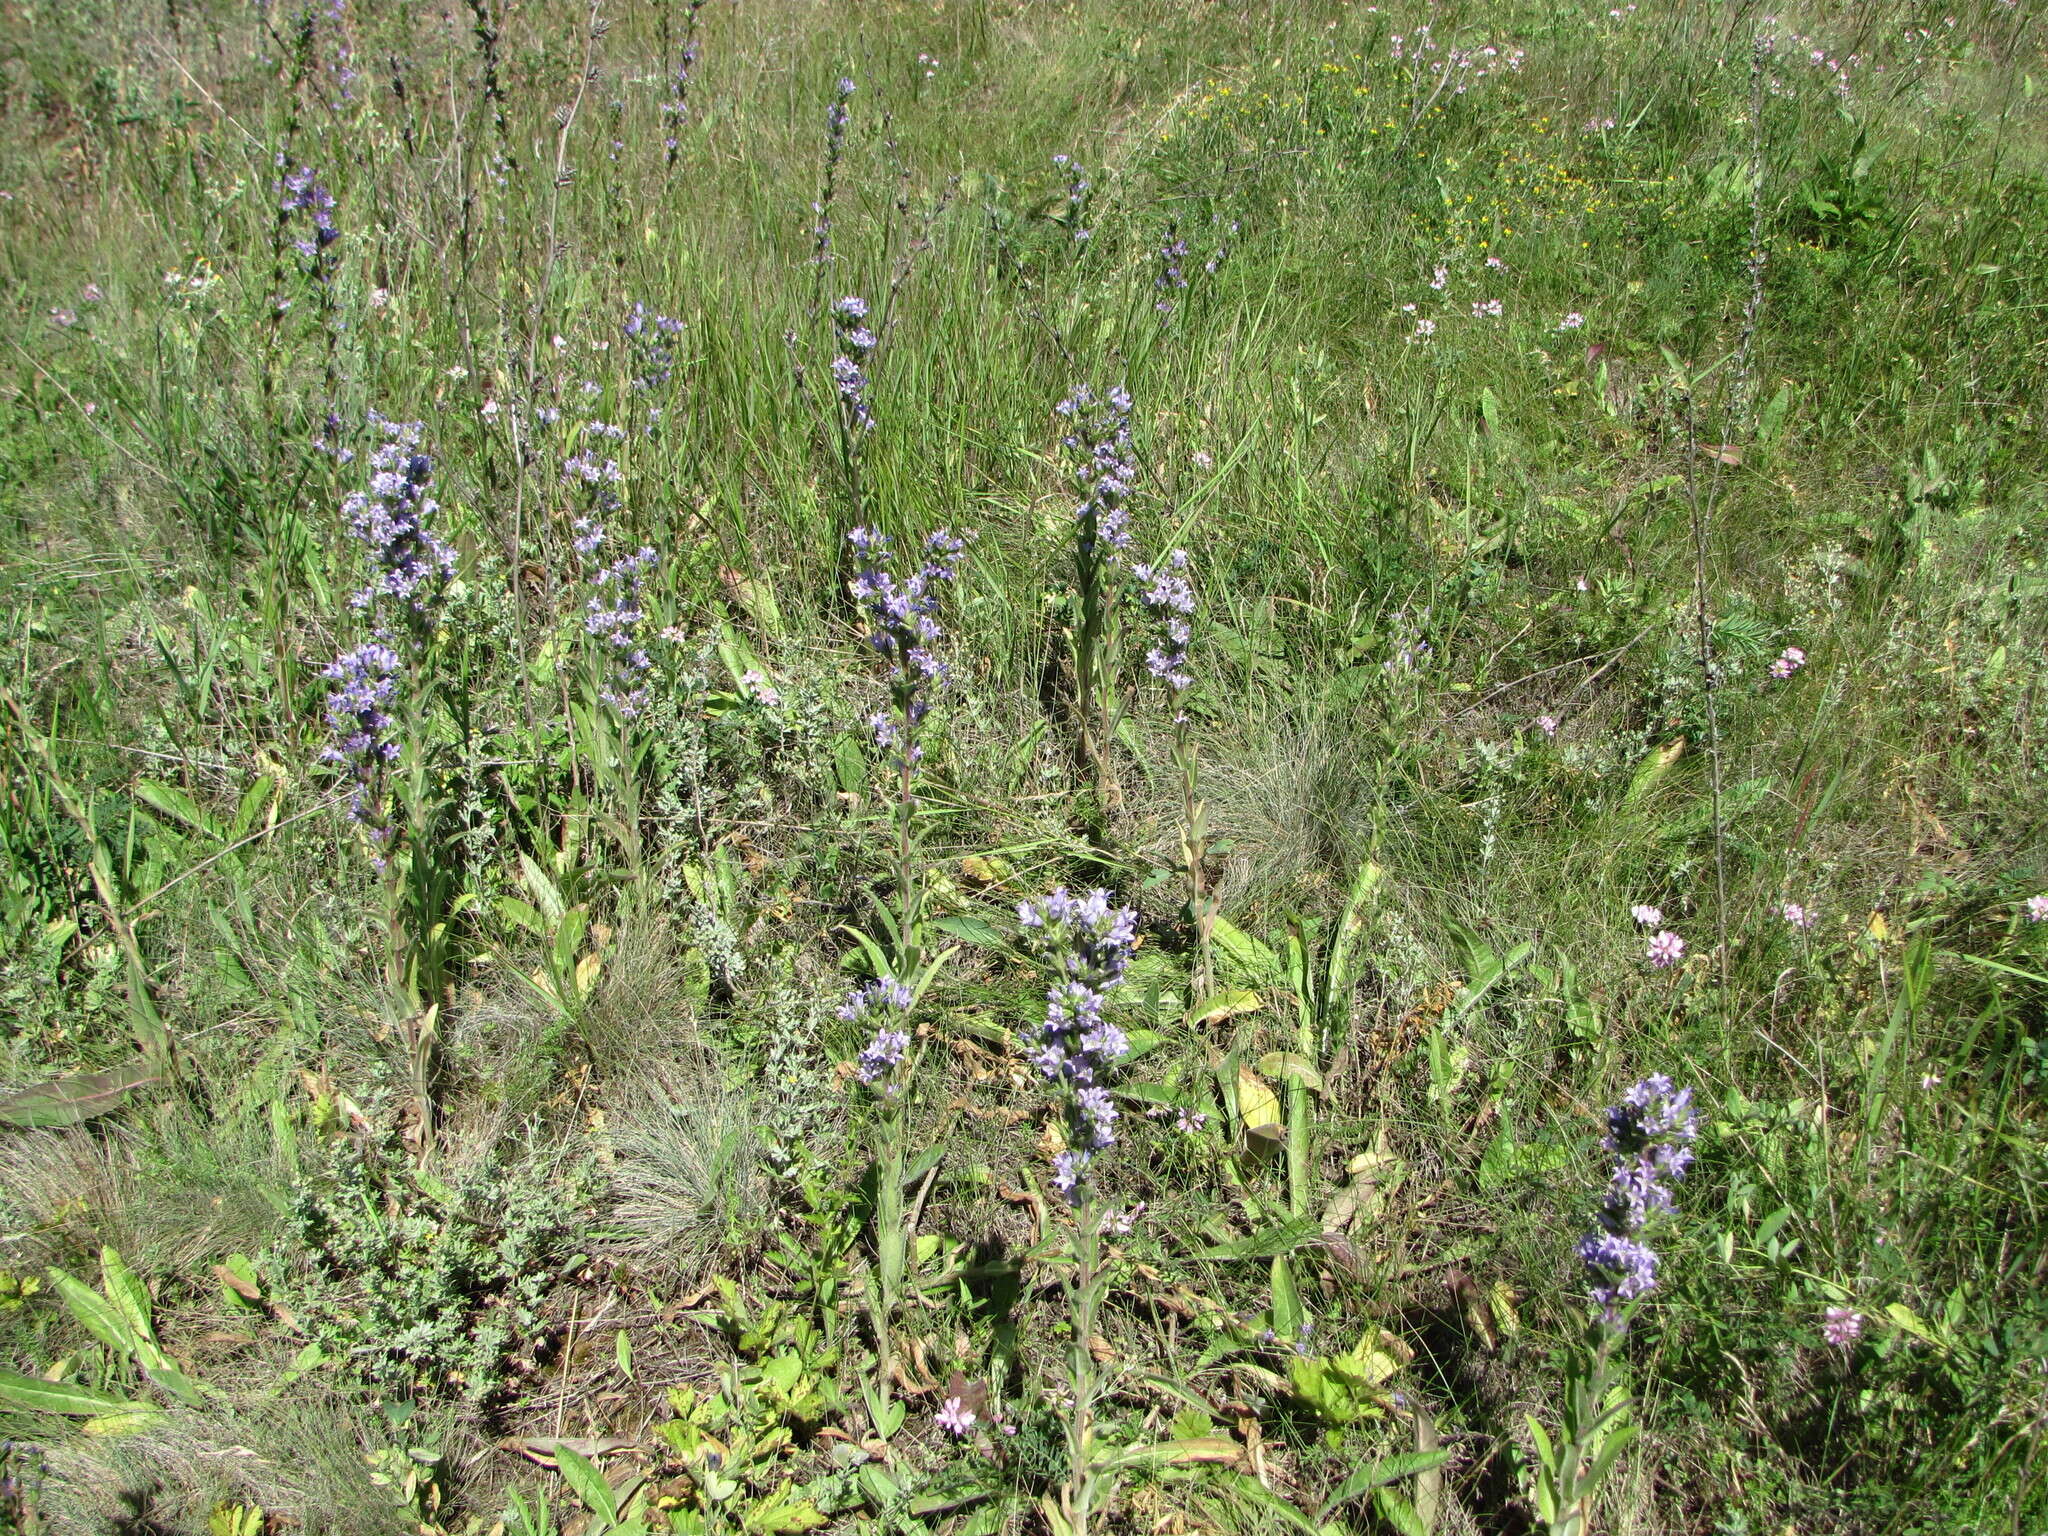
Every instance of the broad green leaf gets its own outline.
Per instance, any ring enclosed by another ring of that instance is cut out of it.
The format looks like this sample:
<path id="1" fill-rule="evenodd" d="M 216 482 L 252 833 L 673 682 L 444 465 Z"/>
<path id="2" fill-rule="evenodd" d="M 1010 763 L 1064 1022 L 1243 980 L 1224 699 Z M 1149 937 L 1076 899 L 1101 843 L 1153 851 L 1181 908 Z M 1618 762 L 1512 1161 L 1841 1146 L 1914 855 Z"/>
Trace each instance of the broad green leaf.
<path id="1" fill-rule="evenodd" d="M 139 1342 L 154 1346 L 155 1336 L 151 1321 L 152 1305 L 146 1288 L 113 1247 L 103 1246 L 101 1256 L 103 1291 L 110 1304 L 115 1308 Z M 157 1358 L 161 1360 L 161 1351 L 153 1351 Z"/>
<path id="2" fill-rule="evenodd" d="M 0 1099 L 0 1123 L 26 1128 L 67 1126 L 80 1124 L 120 1108 L 140 1089 L 157 1081 L 161 1074 L 154 1066 L 139 1060 L 97 1072 L 63 1077 L 16 1091 Z"/>
<path id="3" fill-rule="evenodd" d="M 1886 1308 L 1886 1313 L 1895 1325 L 1907 1333 L 1945 1354 L 1950 1350 L 1949 1344 L 1937 1335 L 1931 1326 L 1909 1307 L 1902 1303 L 1891 1303 Z"/>
<path id="4" fill-rule="evenodd" d="M 927 926 L 977 948 L 1001 950 L 1007 947 L 1004 937 L 993 925 L 981 918 L 969 915 L 948 915 L 932 919 Z"/>
<path id="5" fill-rule="evenodd" d="M 1306 1314 L 1286 1256 L 1276 1256 L 1271 1261 L 1270 1278 L 1271 1314 L 1275 1330 L 1287 1341 L 1297 1341 L 1301 1336 Z"/>
<path id="6" fill-rule="evenodd" d="M 1266 1076 L 1297 1081 L 1319 1094 L 1325 1091 L 1322 1075 L 1308 1059 L 1296 1053 L 1275 1051 L 1263 1056 L 1257 1064 L 1258 1071 Z"/>
<path id="7" fill-rule="evenodd" d="M 199 1408 L 206 1406 L 206 1400 L 197 1382 L 180 1370 L 167 1362 L 161 1365 L 144 1364 L 144 1371 L 150 1381 L 188 1407 Z"/>
<path id="8" fill-rule="evenodd" d="M 587 1509 L 610 1523 L 616 1523 L 618 1516 L 618 1504 L 612 1489 L 595 1465 L 567 1445 L 558 1445 L 555 1450 L 557 1468 L 564 1480 Z"/>
<path id="9" fill-rule="evenodd" d="M 1319 1222 L 1314 1216 L 1303 1215 L 1240 1240 L 1198 1252 L 1194 1257 L 1207 1260 L 1268 1259 L 1285 1255 L 1316 1240 L 1321 1235 Z"/>
<path id="10" fill-rule="evenodd" d="M 1264 1004 L 1259 992 L 1247 989 L 1224 989 L 1200 1000 L 1188 1010 L 1184 1022 L 1191 1026 L 1258 1011 Z"/>
<path id="11" fill-rule="evenodd" d="M 53 1285 L 80 1324 L 97 1339 L 124 1357 L 134 1356 L 137 1340 L 119 1311 L 100 1294 L 62 1269 L 52 1266 L 46 1271 Z"/>
<path id="12" fill-rule="evenodd" d="M 1237 971 L 1242 979 L 1256 985 L 1265 985 L 1284 976 L 1283 968 L 1275 953 L 1267 945 L 1245 933 L 1226 919 L 1219 916 L 1213 922 L 1212 939 L 1216 949 L 1229 965 Z"/>
<path id="13" fill-rule="evenodd" d="M 1374 1491 L 1374 1511 L 1401 1536 L 1429 1536 L 1429 1532 L 1407 1498 L 1389 1487 L 1380 1487 Z"/>
<path id="14" fill-rule="evenodd" d="M 1216 1481 L 1229 1489 L 1245 1501 L 1274 1516 L 1289 1528 L 1306 1536 L 1327 1536 L 1321 1524 L 1304 1516 L 1297 1508 L 1260 1484 L 1256 1478 L 1244 1473 L 1224 1473 L 1216 1476 Z"/>
<path id="15" fill-rule="evenodd" d="M 157 781 L 143 780 L 136 784 L 135 793 L 144 803 L 192 829 L 220 841 L 227 841 L 227 835 L 216 818 L 201 806 L 183 789 Z"/>
<path id="16" fill-rule="evenodd" d="M 1322 1507 L 1319 1518 L 1326 1518 L 1343 1504 L 1385 1485 L 1439 1468 L 1449 1461 L 1451 1452 L 1440 1451 L 1403 1453 L 1384 1458 L 1350 1476 L 1331 1495 Z"/>
<path id="17" fill-rule="evenodd" d="M 266 774 L 258 777 L 243 794 L 230 830 L 231 837 L 238 839 L 246 836 L 254 825 L 266 799 L 281 796 L 281 786 L 278 780 Z"/>
<path id="18" fill-rule="evenodd" d="M 51 1382 L 0 1369 L 0 1398 L 18 1407 L 68 1416 L 87 1416 L 154 1412 L 149 1404 L 130 1401 L 114 1394 L 67 1382 Z"/>
<path id="19" fill-rule="evenodd" d="M 1234 1466 L 1243 1464 L 1244 1452 L 1237 1442 L 1225 1436 L 1211 1435 L 1176 1439 L 1128 1449 L 1094 1463 L 1103 1470 L 1117 1470 L 1140 1465 L 1194 1465 L 1201 1464 Z"/>
<path id="20" fill-rule="evenodd" d="M 121 1410 L 85 1418 L 79 1426 L 84 1434 L 99 1437 L 114 1437 L 134 1433 L 148 1427 L 159 1417 L 160 1411 L 152 1405 L 136 1403 L 125 1405 Z"/>

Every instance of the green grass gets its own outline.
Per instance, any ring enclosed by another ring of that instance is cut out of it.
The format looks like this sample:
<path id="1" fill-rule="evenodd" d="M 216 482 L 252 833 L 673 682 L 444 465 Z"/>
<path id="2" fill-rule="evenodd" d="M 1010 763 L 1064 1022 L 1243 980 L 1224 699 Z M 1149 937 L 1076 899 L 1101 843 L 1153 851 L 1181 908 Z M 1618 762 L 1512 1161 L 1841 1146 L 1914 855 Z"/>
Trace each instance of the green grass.
<path id="1" fill-rule="evenodd" d="M 1694 1088 L 1702 1133 L 1621 1362 L 1638 1429 L 1593 1507 L 1599 1532 L 2027 1532 L 2047 1518 L 2048 926 L 2025 911 L 2048 887 L 2048 507 L 2037 381 L 2048 354 L 2046 36 L 2028 5 L 1818 4 L 1785 13 L 1772 51 L 1750 9 L 1697 3 L 1456 5 L 742 4 L 426 8 L 363 0 L 345 10 L 68 2 L 0 10 L 0 1083 L 50 1094 L 0 1104 L 0 1366 L 152 1406 L 112 1424 L 0 1402 L 21 1493 L 0 1492 L 0 1530 L 557 1531 L 601 1499 L 572 1461 L 592 1457 L 653 1531 L 1038 1532 L 1065 1479 L 1073 1231 L 1050 1187 L 1060 1117 L 1019 1048 L 1045 984 L 1014 946 L 1018 901 L 1099 884 L 1140 910 L 1142 943 L 1111 1014 L 1141 1038 L 1099 1195 L 1142 1216 L 1109 1241 L 1098 1443 L 1127 1451 L 1097 1531 L 1535 1530 L 1532 1415 L 1554 1434 L 1589 1313 L 1573 1248 L 1601 1197 L 1601 1107 L 1653 1071 Z M 888 695 L 845 588 L 844 531 L 864 518 L 908 541 L 942 525 L 978 531 L 946 608 L 950 668 L 913 783 L 925 955 L 956 945 L 916 1009 L 915 1084 L 899 1117 L 851 1075 L 866 1032 L 834 1011 L 895 939 L 900 785 L 861 723 Z M 457 576 L 427 623 L 383 615 L 405 658 L 390 881 L 373 864 L 326 746 L 327 664 L 373 635 L 343 499 L 367 486 L 368 412 L 419 423 Z M 1185 733 L 1145 674 L 1134 611 L 1111 650 L 1107 783 L 1078 749 L 1072 505 L 1058 404 L 1078 385 L 1131 392 L 1136 557 L 1185 545 L 1199 595 Z M 649 708 L 622 723 L 583 620 L 594 565 L 645 544 Z M 50 1267 L 100 1285 L 103 1246 L 134 1268 L 195 1408 L 64 1305 Z M 831 384 L 834 297 L 869 300 L 871 432 L 850 452 Z M 1199 761 L 1222 1004 L 1202 996 L 1176 740 Z M 574 548 L 589 494 L 560 473 L 586 419 L 625 425 L 603 557 Z M 310 272 L 276 192 L 280 157 L 316 170 L 340 233 Z M 813 232 L 835 79 L 854 79 L 824 265 Z M 1380 1342 L 1386 1382 L 1319 1396 L 1301 1363 Z M 635 302 L 681 323 L 651 387 L 621 328 Z M 691 21 L 698 54 L 672 166 L 661 103 Z M 915 1230 L 904 1291 L 875 1312 L 896 1208 Z M 1650 967 L 1636 903 L 1687 940 L 1682 965 Z M 1270 1085 L 1294 1163 L 1257 1135 L 1254 1083 Z M 1325 992 L 1302 1035 L 1293 924 Z M 986 1405 L 963 1444 L 933 1422 L 959 1394 Z M 1330 1498 L 1379 1461 L 1399 1499 Z M 1458 91 L 1429 73 L 1452 47 L 1475 51 Z M 1823 1340 L 1829 1306 L 1863 1317 L 1852 1346 Z M 1441 1442 L 1439 1471 L 1386 1463 Z"/>

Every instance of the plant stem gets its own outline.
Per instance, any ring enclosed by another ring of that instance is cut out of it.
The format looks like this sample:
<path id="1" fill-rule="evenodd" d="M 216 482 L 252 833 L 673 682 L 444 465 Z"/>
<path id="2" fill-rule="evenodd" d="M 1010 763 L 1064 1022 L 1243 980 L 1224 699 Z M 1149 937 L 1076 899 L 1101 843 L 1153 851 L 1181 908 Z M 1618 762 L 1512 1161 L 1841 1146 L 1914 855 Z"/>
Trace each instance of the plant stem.
<path id="1" fill-rule="evenodd" d="M 1092 1349 L 1101 1290 L 1100 1222 L 1091 1200 L 1085 1199 L 1075 1208 L 1076 1234 L 1076 1269 L 1069 1296 L 1073 1334 L 1069 1355 L 1069 1382 L 1073 1401 L 1068 1426 L 1069 1472 L 1061 1498 L 1061 1510 L 1072 1536 L 1087 1536 L 1097 1490 L 1093 1458 L 1094 1407 L 1098 1388 L 1097 1368 Z"/>
<path id="2" fill-rule="evenodd" d="M 884 1123 L 884 1145 L 877 1177 L 877 1293 L 873 1305 L 880 1401 L 886 1406 L 890 1399 L 894 1367 L 893 1320 L 899 1305 L 908 1249 L 903 1193 L 904 1173 L 904 1115 L 900 1104 L 886 1111 Z"/>
<path id="3" fill-rule="evenodd" d="M 1181 776 L 1182 804 L 1182 860 L 1187 882 L 1189 913 L 1196 935 L 1196 999 L 1212 996 L 1215 989 L 1213 962 L 1213 934 L 1217 910 L 1207 888 L 1207 835 L 1206 806 L 1199 796 L 1199 761 L 1184 713 L 1177 723 L 1173 755 Z"/>
<path id="4" fill-rule="evenodd" d="M 1074 647 L 1076 701 L 1082 757 L 1095 778 L 1098 815 L 1107 812 L 1111 794 L 1102 705 L 1102 672 L 1105 618 L 1098 514 L 1092 505 L 1082 515 L 1076 549 L 1077 620 Z"/>

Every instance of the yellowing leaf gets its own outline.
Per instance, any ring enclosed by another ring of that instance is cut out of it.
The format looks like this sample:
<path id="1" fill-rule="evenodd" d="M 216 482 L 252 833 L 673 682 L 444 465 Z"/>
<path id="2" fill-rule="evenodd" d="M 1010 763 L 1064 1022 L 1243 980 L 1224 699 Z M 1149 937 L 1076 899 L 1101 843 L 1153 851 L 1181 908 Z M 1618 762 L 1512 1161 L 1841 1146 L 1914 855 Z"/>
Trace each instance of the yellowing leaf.
<path id="1" fill-rule="evenodd" d="M 1313 1092 L 1320 1093 L 1324 1092 L 1324 1084 L 1319 1072 L 1306 1058 L 1292 1052 L 1272 1052 L 1261 1058 L 1257 1069 L 1267 1076 L 1300 1081 Z"/>
<path id="2" fill-rule="evenodd" d="M 1260 994 L 1255 991 L 1242 989 L 1227 989 L 1210 995 L 1196 1002 L 1186 1015 L 1185 1022 L 1192 1025 L 1228 1018 L 1256 1011 L 1263 1006 Z"/>
<path id="3" fill-rule="evenodd" d="M 80 1426 L 85 1434 L 110 1437 L 133 1433 L 150 1425 L 159 1415 L 158 1410 L 151 1406 L 138 1404 L 121 1411 L 108 1413 L 84 1420 Z"/>
<path id="4" fill-rule="evenodd" d="M 1239 1065 L 1237 1084 L 1238 1116 L 1248 1147 L 1269 1154 L 1285 1139 L 1278 1097 L 1270 1086 L 1248 1067 Z"/>
<path id="5" fill-rule="evenodd" d="M 967 855 L 960 860 L 960 869 L 964 878 L 977 885 L 984 886 L 999 884 L 1010 875 L 1011 869 L 1007 861 L 979 855 Z"/>
<path id="6" fill-rule="evenodd" d="M 584 956 L 577 964 L 575 972 L 575 985 L 579 995 L 587 996 L 596 985 L 602 966 L 602 957 L 594 952 Z"/>

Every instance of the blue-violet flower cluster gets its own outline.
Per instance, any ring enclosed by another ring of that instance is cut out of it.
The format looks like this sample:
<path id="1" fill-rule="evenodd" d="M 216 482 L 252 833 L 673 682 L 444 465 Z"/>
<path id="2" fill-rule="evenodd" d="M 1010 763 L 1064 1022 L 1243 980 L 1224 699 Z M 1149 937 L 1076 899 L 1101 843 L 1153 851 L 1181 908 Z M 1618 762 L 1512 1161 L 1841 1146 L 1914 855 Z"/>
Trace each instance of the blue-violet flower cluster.
<path id="1" fill-rule="evenodd" d="M 669 382 L 674 366 L 674 342 L 684 329 L 682 322 L 672 317 L 650 313 L 642 302 L 635 301 L 622 327 L 633 369 L 632 388 L 640 393 L 653 390 Z"/>
<path id="2" fill-rule="evenodd" d="M 1609 1129 L 1601 1145 L 1618 1157 L 1598 1217 L 1599 1229 L 1581 1240 L 1577 1251 L 1587 1271 L 1592 1299 L 1602 1308 L 1602 1320 L 1611 1327 L 1619 1327 L 1623 1306 L 1652 1291 L 1657 1283 L 1658 1256 L 1638 1236 L 1652 1217 L 1675 1209 L 1670 1185 L 1682 1177 L 1693 1161 L 1698 1118 L 1688 1089 L 1676 1090 L 1668 1077 L 1657 1073 L 1634 1084 L 1607 1113 Z"/>
<path id="3" fill-rule="evenodd" d="M 601 645 L 605 675 L 599 690 L 600 698 L 625 719 L 635 719 L 649 703 L 646 678 L 653 665 L 641 639 L 646 617 L 642 602 L 643 575 L 657 563 L 656 551 L 646 546 L 604 565 L 598 553 L 608 538 L 603 525 L 585 516 L 575 522 L 575 549 L 593 566 L 589 579 L 593 592 L 586 605 L 584 628 Z"/>
<path id="4" fill-rule="evenodd" d="M 879 341 L 865 323 L 869 312 L 867 301 L 856 295 L 847 295 L 837 300 L 831 308 L 838 349 L 830 367 L 849 432 L 856 438 L 873 429 L 874 421 L 867 399 L 868 380 L 863 366 Z"/>
<path id="5" fill-rule="evenodd" d="M 455 553 L 430 526 L 439 505 L 427 491 L 433 476 L 433 460 L 421 450 L 423 424 L 390 421 L 371 411 L 370 426 L 383 438 L 371 455 L 369 490 L 350 493 L 341 508 L 354 536 L 366 546 L 372 568 L 371 581 L 351 598 L 355 608 L 368 610 L 385 598 L 407 606 L 416 615 L 424 615 L 441 588 L 455 573 Z"/>
<path id="6" fill-rule="evenodd" d="M 857 1058 L 856 1072 L 862 1083 L 875 1086 L 885 1099 L 894 1100 L 904 1091 L 897 1070 L 907 1057 L 911 1041 L 907 1017 L 915 999 L 911 988 L 886 973 L 875 981 L 856 988 L 837 1011 L 838 1017 L 847 1022 L 875 1019 L 875 1034 Z"/>
<path id="7" fill-rule="evenodd" d="M 294 240 L 294 248 L 305 261 L 307 275 L 324 284 L 330 275 L 333 259 L 329 249 L 339 240 L 339 231 L 334 219 L 335 199 L 311 167 L 301 164 L 285 172 L 276 184 L 280 214 L 287 223 L 295 216 L 304 215 L 311 227 L 308 234 Z M 282 172 L 288 162 L 281 153 L 275 163 Z"/>
<path id="8" fill-rule="evenodd" d="M 1135 591 L 1137 600 L 1155 631 L 1155 639 L 1146 652 L 1146 667 L 1153 677 L 1165 683 L 1176 696 L 1192 685 L 1193 677 L 1188 668 L 1192 616 L 1197 606 L 1193 587 L 1186 574 L 1190 558 L 1184 549 L 1173 549 L 1159 565 L 1135 564 L 1131 571 L 1139 584 Z"/>
<path id="9" fill-rule="evenodd" d="M 1091 196 L 1091 184 L 1081 163 L 1066 154 L 1053 155 L 1053 164 L 1065 175 L 1067 208 L 1066 219 L 1072 244 L 1083 245 L 1092 238 L 1092 229 L 1084 223 Z"/>
<path id="10" fill-rule="evenodd" d="M 862 565 L 848 585 L 851 595 L 862 607 L 870 625 L 867 643 L 891 662 L 890 681 L 894 711 L 877 711 L 868 721 L 878 747 L 898 754 L 901 761 L 916 762 L 922 753 L 911 737 L 929 709 L 928 688 L 945 683 L 947 672 L 940 650 L 944 632 L 938 620 L 942 591 L 957 578 L 958 559 L 969 540 L 943 528 L 928 536 L 923 547 L 924 558 L 914 571 L 900 577 L 890 569 L 892 546 L 888 536 L 863 526 L 848 531 L 847 542 Z"/>
<path id="11" fill-rule="evenodd" d="M 1131 398 L 1122 386 L 1113 387 L 1101 401 L 1083 384 L 1055 408 L 1071 425 L 1062 442 L 1075 457 L 1074 480 L 1082 498 L 1075 508 L 1082 555 L 1093 559 L 1102 547 L 1118 553 L 1130 545 L 1128 501 L 1137 483 L 1130 424 Z"/>
<path id="12" fill-rule="evenodd" d="M 344 770 L 352 782 L 350 817 L 368 833 L 380 869 L 393 832 L 383 814 L 382 787 L 385 773 L 400 757 L 400 744 L 392 733 L 393 718 L 390 712 L 401 667 L 397 653 L 383 642 L 371 641 L 341 655 L 321 673 L 334 684 L 325 707 L 331 738 L 320 757 Z"/>
<path id="13" fill-rule="evenodd" d="M 1157 254 L 1158 270 L 1155 276 L 1155 288 L 1160 295 L 1155 304 L 1155 309 L 1162 314 L 1169 314 L 1174 308 L 1174 292 L 1189 287 L 1183 265 L 1188 253 L 1187 242 L 1179 235 L 1176 224 L 1169 222 L 1166 237 Z"/>
<path id="14" fill-rule="evenodd" d="M 1105 995 L 1123 980 L 1136 942 L 1136 912 L 1113 904 L 1109 891 L 1098 889 L 1076 898 L 1062 886 L 1038 903 L 1025 901 L 1018 907 L 1022 946 L 1053 969 L 1045 1015 L 1036 1035 L 1023 1035 L 1021 1045 L 1037 1070 L 1064 1097 L 1068 1147 L 1055 1158 L 1054 1187 L 1071 1203 L 1080 1204 L 1083 1178 L 1095 1155 L 1113 1146 L 1116 1111 L 1106 1086 L 1110 1070 L 1130 1049 L 1123 1031 L 1103 1017 Z"/>

